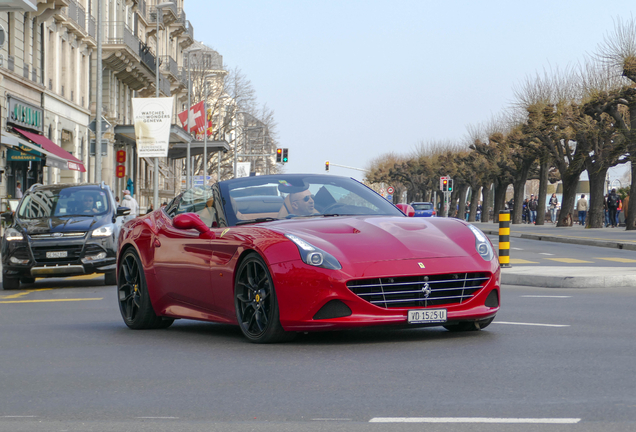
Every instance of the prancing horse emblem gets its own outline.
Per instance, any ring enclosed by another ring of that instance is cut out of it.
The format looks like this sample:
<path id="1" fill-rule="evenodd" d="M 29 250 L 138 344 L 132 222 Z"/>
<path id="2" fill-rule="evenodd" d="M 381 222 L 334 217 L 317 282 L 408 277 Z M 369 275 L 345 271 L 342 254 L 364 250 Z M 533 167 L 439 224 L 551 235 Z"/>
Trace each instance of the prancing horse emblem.
<path id="1" fill-rule="evenodd" d="M 423 293 L 425 298 L 428 298 L 432 291 L 432 290 L 429 284 L 425 282 L 421 289 Z"/>

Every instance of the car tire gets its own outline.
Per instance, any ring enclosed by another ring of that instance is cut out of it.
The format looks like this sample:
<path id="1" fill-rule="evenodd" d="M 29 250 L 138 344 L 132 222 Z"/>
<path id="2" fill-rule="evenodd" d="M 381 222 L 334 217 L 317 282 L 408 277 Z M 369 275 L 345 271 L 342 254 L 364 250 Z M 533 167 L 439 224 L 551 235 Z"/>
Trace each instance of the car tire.
<path id="1" fill-rule="evenodd" d="M 20 281 L 21 282 L 25 284 L 31 284 L 35 283 L 35 278 L 29 277 L 23 277 L 25 278 L 21 278 Z"/>
<path id="2" fill-rule="evenodd" d="M 117 286 L 119 307 L 123 319 L 126 325 L 132 329 L 156 329 L 167 328 L 173 323 L 173 319 L 157 316 L 153 309 L 149 294 L 141 261 L 134 249 L 129 249 L 124 254 L 120 261 L 119 272 L 120 276 Z"/>
<path id="3" fill-rule="evenodd" d="M 461 322 L 456 324 L 450 325 L 445 325 L 444 328 L 449 331 L 453 332 L 457 332 L 478 331 L 483 329 L 490 325 L 494 319 L 494 317 L 486 319 L 477 321 L 471 321 Z"/>
<path id="4" fill-rule="evenodd" d="M 111 271 L 113 272 L 109 272 L 105 273 L 104 282 L 105 280 L 105 285 L 109 286 L 112 285 L 117 285 L 117 276 L 116 271 Z"/>
<path id="5" fill-rule="evenodd" d="M 19 289 L 20 285 L 20 279 L 11 277 L 3 276 L 3 281 L 2 285 L 4 290 L 15 290 Z"/>
<path id="6" fill-rule="evenodd" d="M 294 338 L 297 333 L 285 331 L 280 323 L 278 303 L 272 278 L 265 262 L 257 253 L 250 253 L 241 263 L 236 274 L 235 290 L 234 294 L 236 314 L 240 329 L 246 338 L 252 343 L 272 343 L 288 341 Z"/>

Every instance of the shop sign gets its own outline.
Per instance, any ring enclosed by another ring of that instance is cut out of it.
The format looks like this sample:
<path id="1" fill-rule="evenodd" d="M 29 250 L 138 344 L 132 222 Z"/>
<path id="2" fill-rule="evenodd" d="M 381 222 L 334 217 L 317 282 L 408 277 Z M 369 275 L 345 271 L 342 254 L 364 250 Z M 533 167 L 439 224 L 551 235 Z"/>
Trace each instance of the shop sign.
<path id="1" fill-rule="evenodd" d="M 7 123 L 34 130 L 43 131 L 43 110 L 40 108 L 8 95 L 8 104 Z"/>
<path id="2" fill-rule="evenodd" d="M 36 155 L 40 153 L 30 153 L 24 152 L 17 150 L 11 149 L 7 149 L 7 161 L 39 161 L 42 159 Z"/>

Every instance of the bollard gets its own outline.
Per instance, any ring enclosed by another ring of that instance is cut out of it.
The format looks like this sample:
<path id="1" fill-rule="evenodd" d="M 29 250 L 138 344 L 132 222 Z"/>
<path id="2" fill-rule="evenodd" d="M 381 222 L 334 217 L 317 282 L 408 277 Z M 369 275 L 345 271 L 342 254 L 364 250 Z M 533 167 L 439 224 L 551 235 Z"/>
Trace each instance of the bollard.
<path id="1" fill-rule="evenodd" d="M 510 210 L 499 211 L 499 259 L 500 267 L 505 268 L 511 267 L 510 262 L 510 242 L 509 238 L 510 234 Z"/>

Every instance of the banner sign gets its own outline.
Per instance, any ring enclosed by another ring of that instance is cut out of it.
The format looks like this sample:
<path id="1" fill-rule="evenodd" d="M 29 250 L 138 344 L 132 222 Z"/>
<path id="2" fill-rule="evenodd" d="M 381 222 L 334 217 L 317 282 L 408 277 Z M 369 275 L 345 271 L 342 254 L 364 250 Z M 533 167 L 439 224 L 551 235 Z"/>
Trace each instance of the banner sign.
<path id="1" fill-rule="evenodd" d="M 174 98 L 132 98 L 135 132 L 137 147 L 137 154 L 138 158 L 145 157 L 167 157 L 169 145 L 172 113 Z"/>
<path id="2" fill-rule="evenodd" d="M 37 130 L 41 132 L 43 131 L 43 109 L 34 105 L 28 103 L 9 95 L 7 96 L 8 104 L 7 122 L 20 127 Z"/>

